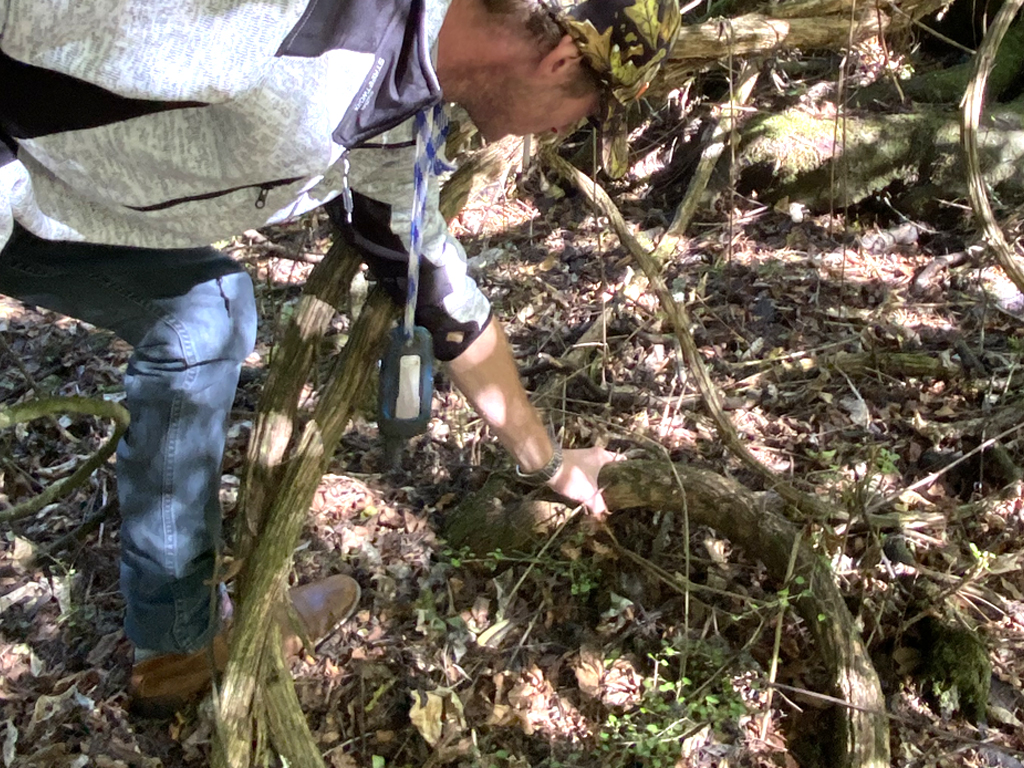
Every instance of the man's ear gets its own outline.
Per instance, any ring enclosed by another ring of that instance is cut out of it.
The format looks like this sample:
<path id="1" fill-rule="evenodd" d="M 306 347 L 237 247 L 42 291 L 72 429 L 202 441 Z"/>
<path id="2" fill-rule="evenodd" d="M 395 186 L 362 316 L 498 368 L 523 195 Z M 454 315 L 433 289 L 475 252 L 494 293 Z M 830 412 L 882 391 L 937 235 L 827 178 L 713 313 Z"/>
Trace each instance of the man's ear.
<path id="1" fill-rule="evenodd" d="M 582 55 L 570 35 L 564 35 L 554 48 L 543 57 L 538 66 L 538 74 L 543 78 L 561 81 L 581 63 Z"/>

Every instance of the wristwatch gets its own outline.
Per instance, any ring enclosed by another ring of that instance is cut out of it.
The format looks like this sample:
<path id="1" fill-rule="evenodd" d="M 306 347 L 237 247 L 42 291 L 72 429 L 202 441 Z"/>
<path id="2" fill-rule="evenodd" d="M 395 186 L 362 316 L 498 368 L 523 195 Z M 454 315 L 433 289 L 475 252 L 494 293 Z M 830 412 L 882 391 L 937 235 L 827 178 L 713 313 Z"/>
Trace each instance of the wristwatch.
<path id="1" fill-rule="evenodd" d="M 522 481 L 528 484 L 539 486 L 547 483 L 555 477 L 563 465 L 563 455 L 561 446 L 555 444 L 552 456 L 544 466 L 532 472 L 524 472 L 517 463 L 515 470 L 517 477 Z"/>

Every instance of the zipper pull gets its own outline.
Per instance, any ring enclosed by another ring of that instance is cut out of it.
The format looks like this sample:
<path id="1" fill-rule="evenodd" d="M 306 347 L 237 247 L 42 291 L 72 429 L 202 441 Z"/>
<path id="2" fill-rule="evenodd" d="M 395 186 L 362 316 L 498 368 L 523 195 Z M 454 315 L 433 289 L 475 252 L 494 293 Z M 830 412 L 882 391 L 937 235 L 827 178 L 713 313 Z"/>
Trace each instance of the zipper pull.
<path id="1" fill-rule="evenodd" d="M 269 187 L 265 186 L 261 186 L 260 191 L 255 202 L 255 208 L 259 209 L 263 209 L 265 207 L 267 198 L 269 193 Z"/>
<path id="2" fill-rule="evenodd" d="M 342 191 L 343 204 L 345 209 L 347 222 L 352 225 L 353 217 L 353 198 L 348 178 L 350 169 L 350 164 L 347 149 L 341 158 L 343 166 Z"/>

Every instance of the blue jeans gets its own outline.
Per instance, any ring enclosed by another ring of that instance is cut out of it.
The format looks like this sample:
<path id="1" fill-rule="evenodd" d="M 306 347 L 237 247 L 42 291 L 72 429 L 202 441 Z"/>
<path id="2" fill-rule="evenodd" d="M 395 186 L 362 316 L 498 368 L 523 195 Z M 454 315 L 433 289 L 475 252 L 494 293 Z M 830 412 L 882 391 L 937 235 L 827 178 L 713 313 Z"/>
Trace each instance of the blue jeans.
<path id="1" fill-rule="evenodd" d="M 251 279 L 235 262 L 211 247 L 163 250 L 41 240 L 16 225 L 12 239 L 0 253 L 0 293 L 110 329 L 134 346 L 124 383 L 132 422 L 117 451 L 117 478 L 122 521 L 121 587 L 126 601 L 125 632 L 138 648 L 159 652 L 192 652 L 204 646 L 216 628 L 212 582 L 221 523 L 218 490 L 227 419 L 243 361 L 255 345 L 256 311 Z"/>

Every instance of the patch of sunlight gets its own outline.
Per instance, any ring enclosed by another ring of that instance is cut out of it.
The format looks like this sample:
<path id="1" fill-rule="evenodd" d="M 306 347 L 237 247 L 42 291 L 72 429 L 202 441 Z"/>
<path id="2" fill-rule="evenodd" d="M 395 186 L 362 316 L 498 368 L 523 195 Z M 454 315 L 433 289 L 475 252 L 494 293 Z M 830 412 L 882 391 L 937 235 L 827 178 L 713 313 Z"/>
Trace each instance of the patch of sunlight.
<path id="1" fill-rule="evenodd" d="M 24 314 L 25 310 L 23 305 L 17 301 L 0 295 L 0 320 L 8 320 L 15 319 Z"/>

